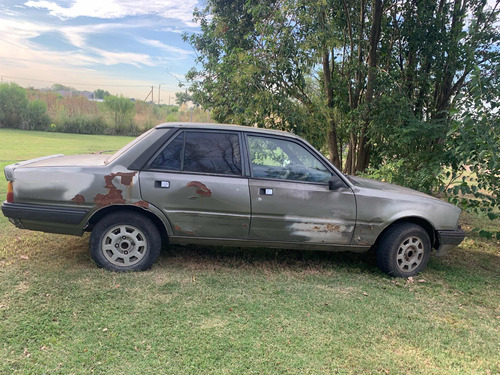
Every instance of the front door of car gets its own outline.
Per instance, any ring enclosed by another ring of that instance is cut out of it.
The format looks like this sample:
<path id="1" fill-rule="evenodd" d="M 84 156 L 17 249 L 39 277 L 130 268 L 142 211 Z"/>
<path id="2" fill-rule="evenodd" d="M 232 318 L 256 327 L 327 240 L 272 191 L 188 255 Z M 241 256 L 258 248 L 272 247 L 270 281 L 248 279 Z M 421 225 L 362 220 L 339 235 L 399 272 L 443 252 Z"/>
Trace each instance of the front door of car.
<path id="1" fill-rule="evenodd" d="M 247 140 L 252 176 L 249 181 L 252 212 L 252 217 L 249 238 L 254 240 L 346 245 L 350 244 L 356 222 L 356 204 L 353 192 L 307 145 L 297 140 L 253 135 L 248 135 Z M 330 191 L 328 182 L 333 179 L 336 188 Z"/>
<path id="2" fill-rule="evenodd" d="M 176 134 L 158 153 L 144 170 L 140 174 L 140 181 L 142 198 L 161 209 L 170 221 L 174 235 L 179 236 L 222 238 L 247 238 L 250 222 L 250 203 L 247 177 L 243 178 L 240 143 L 241 136 L 237 132 L 190 130 L 184 130 Z"/>

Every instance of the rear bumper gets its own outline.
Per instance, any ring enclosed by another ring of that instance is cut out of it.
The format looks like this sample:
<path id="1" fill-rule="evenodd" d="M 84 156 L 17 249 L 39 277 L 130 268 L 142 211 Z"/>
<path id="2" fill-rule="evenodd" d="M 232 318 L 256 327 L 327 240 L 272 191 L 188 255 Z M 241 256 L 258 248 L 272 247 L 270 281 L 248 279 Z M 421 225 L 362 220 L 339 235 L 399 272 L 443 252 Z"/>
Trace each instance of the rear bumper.
<path id="1" fill-rule="evenodd" d="M 443 256 L 447 254 L 451 250 L 460 244 L 464 240 L 465 236 L 465 232 L 459 227 L 457 230 L 437 231 L 437 244 L 438 242 L 437 255 L 439 256 Z"/>
<path id="2" fill-rule="evenodd" d="M 50 206 L 29 204 L 4 202 L 1 207 L 3 214 L 10 219 L 23 222 L 23 220 L 36 221 L 47 223 L 79 224 L 87 214 L 88 210 L 84 209 L 64 208 L 56 206 Z"/>

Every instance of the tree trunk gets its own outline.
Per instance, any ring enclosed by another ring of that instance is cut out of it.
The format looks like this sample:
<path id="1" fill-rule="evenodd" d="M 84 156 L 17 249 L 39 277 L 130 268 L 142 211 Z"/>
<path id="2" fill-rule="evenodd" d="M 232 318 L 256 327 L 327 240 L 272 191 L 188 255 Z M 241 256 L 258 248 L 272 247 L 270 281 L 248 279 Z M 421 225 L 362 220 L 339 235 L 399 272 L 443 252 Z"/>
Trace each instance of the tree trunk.
<path id="1" fill-rule="evenodd" d="M 370 106 L 373 98 L 374 86 L 376 76 L 377 58 L 377 51 L 380 38 L 381 22 L 383 6 L 382 0 L 374 0 L 372 10 L 372 24 L 370 32 L 370 37 L 368 61 L 369 68 L 368 69 L 367 83 L 365 95 L 365 102 L 367 106 L 367 110 L 359 140 L 358 156 L 355 171 L 363 171 L 368 167 L 370 158 L 370 146 L 367 133 L 371 118 L 370 113 Z"/>
<path id="2" fill-rule="evenodd" d="M 328 142 L 330 155 L 330 159 L 333 165 L 337 167 L 337 168 L 341 168 L 340 161 L 339 149 L 338 145 L 337 126 L 333 114 L 333 109 L 334 105 L 333 96 L 334 96 L 333 89 L 331 82 L 332 73 L 333 67 L 330 67 L 329 51 L 325 47 L 323 54 L 323 69 L 324 91 L 327 98 L 328 116 L 329 127 Z"/>

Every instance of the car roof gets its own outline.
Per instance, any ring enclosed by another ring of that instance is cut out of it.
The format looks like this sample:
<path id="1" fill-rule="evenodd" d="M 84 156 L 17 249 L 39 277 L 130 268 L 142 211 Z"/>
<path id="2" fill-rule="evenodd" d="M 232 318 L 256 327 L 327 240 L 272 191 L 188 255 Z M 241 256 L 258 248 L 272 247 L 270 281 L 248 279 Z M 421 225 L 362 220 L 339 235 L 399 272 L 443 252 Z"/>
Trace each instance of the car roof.
<path id="1" fill-rule="evenodd" d="M 288 136 L 296 138 L 301 138 L 290 132 L 283 131 L 267 129 L 254 127 L 231 124 L 205 123 L 178 122 L 173 122 L 171 123 L 163 123 L 156 126 L 157 129 L 172 128 L 188 128 L 193 129 L 216 130 L 229 130 L 240 131 L 263 134 L 272 135 L 284 136 Z"/>

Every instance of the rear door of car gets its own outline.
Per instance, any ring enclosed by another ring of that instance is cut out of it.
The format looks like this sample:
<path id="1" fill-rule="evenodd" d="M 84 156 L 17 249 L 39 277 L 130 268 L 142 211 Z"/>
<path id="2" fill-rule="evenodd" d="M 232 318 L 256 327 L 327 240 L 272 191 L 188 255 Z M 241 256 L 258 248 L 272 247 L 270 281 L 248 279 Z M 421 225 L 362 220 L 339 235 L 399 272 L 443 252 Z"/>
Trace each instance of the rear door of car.
<path id="1" fill-rule="evenodd" d="M 249 183 L 251 199 L 252 217 L 249 239 L 266 241 L 299 242 L 346 245 L 350 244 L 356 222 L 356 203 L 354 193 L 330 167 L 306 144 L 295 138 L 248 134 L 246 138 L 251 172 Z M 329 180 L 334 181 L 335 189 L 329 190 Z"/>
<path id="2" fill-rule="evenodd" d="M 185 129 L 177 132 L 160 150 L 140 174 L 141 193 L 144 200 L 149 202 L 162 210 L 169 220 L 175 236 L 183 236 L 217 238 L 247 238 L 250 222 L 250 202 L 248 184 L 248 178 L 244 176 L 244 169 L 242 159 L 242 137 L 239 132 L 195 129 Z"/>

